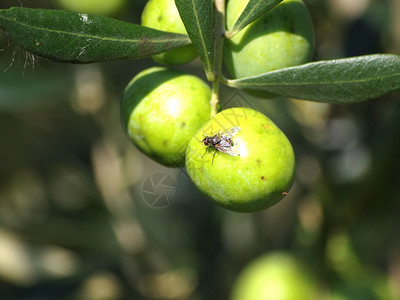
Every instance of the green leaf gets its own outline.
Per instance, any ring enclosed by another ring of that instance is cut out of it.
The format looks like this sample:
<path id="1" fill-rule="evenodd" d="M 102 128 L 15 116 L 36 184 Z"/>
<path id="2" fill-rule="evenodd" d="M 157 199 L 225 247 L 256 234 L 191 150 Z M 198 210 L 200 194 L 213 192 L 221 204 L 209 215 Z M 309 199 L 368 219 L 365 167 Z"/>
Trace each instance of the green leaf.
<path id="1" fill-rule="evenodd" d="M 231 37 L 237 33 L 249 24 L 257 19 L 262 16 L 283 0 L 250 0 L 240 16 L 237 20 L 232 29 L 227 33 L 227 37 Z"/>
<path id="2" fill-rule="evenodd" d="M 188 34 L 201 59 L 208 79 L 213 81 L 214 77 L 214 48 L 213 25 L 213 4 L 212 0 L 175 0 L 175 3 Z"/>
<path id="3" fill-rule="evenodd" d="M 368 99 L 375 98 L 390 92 L 400 90 L 400 56 L 388 54 L 376 54 L 372 55 L 326 61 L 320 61 L 289 68 L 279 70 L 252 77 L 233 80 L 228 80 L 227 84 L 232 87 L 276 94 L 289 97 L 336 104 L 349 104 L 354 103 Z"/>
<path id="4" fill-rule="evenodd" d="M 56 61 L 72 63 L 87 63 L 128 58 L 142 58 L 173 49 L 190 43 L 190 39 L 185 35 L 164 32 L 102 16 L 84 14 L 65 10 L 34 9 L 15 7 L 10 9 L 0 10 L 0 26 L 15 43 L 29 52 Z"/>

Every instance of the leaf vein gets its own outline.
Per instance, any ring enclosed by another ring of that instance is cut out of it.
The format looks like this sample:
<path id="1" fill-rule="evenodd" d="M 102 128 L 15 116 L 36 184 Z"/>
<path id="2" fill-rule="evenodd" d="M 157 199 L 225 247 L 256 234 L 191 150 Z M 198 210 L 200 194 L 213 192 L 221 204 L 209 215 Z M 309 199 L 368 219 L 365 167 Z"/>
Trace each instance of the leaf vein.
<path id="1" fill-rule="evenodd" d="M 256 9 L 260 4 L 263 0 L 259 0 L 250 10 L 246 17 L 244 18 L 243 19 L 240 23 L 234 26 L 233 31 L 238 30 L 237 28 L 242 28 L 243 26 L 241 25 L 247 22 L 247 21 L 251 16 L 254 10 L 256 10 Z"/>
<path id="2" fill-rule="evenodd" d="M 86 34 L 82 34 L 78 33 L 59 30 L 55 30 L 44 27 L 33 26 L 17 20 L 13 19 L 7 18 L 3 16 L 0 19 L 15 23 L 27 28 L 47 32 L 57 33 L 65 35 L 68 35 L 85 38 L 90 38 L 100 40 L 117 42 L 128 43 L 138 43 L 142 41 L 141 39 L 131 39 L 100 36 Z M 164 43 L 174 41 L 181 41 L 189 38 L 185 36 L 181 37 L 171 38 L 164 39 L 160 39 L 152 40 L 154 44 L 155 43 Z"/>
<path id="3" fill-rule="evenodd" d="M 307 85 L 312 86 L 316 86 L 321 85 L 319 86 L 334 85 L 346 85 L 356 83 L 368 83 L 368 82 L 384 80 L 393 78 L 400 77 L 400 73 L 392 75 L 379 77 L 377 77 L 360 80 L 343 81 L 321 82 L 293 82 L 281 83 L 283 82 L 275 83 L 272 82 L 268 83 L 259 83 L 255 82 L 253 83 L 249 83 L 242 81 L 236 81 L 234 80 L 230 82 L 235 86 L 236 86 L 240 85 L 241 87 L 250 86 L 270 86 L 274 85 L 283 86 L 305 86 Z"/>
<path id="4" fill-rule="evenodd" d="M 205 58 L 207 62 L 207 69 L 210 70 L 211 70 L 211 63 L 208 57 L 208 53 L 203 33 L 201 29 L 198 13 L 197 13 L 195 5 L 195 0 L 192 0 L 192 5 L 194 14 L 196 21 L 197 26 L 199 33 L 200 38 L 202 43 L 203 50 L 206 55 L 205 54 Z"/>

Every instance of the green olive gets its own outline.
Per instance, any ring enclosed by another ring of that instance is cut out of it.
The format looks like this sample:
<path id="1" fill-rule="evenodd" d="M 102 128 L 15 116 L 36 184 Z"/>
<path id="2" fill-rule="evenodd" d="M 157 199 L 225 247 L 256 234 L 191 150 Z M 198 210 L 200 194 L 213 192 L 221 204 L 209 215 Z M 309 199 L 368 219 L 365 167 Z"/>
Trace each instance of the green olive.
<path id="1" fill-rule="evenodd" d="M 183 34 L 187 34 L 187 32 L 176 7 L 174 0 L 150 0 L 146 5 L 142 13 L 142 18 L 141 25 L 152 28 L 164 31 Z M 184 46 L 160 54 L 154 55 L 153 59 L 161 64 L 172 65 L 184 64 L 192 60 L 197 56 L 197 52 L 192 44 Z"/>
<path id="2" fill-rule="evenodd" d="M 96 14 L 110 16 L 120 12 L 127 2 L 126 0 L 109 0 L 105 1 L 91 0 L 57 0 L 60 6 L 66 9 L 72 10 L 84 13 Z"/>
<path id="3" fill-rule="evenodd" d="M 295 158 L 291 144 L 279 128 L 268 118 L 261 113 L 249 108 L 234 107 L 220 112 L 200 129 L 189 142 L 186 155 L 186 167 L 189 175 L 197 188 L 219 205 L 228 209 L 239 212 L 255 212 L 269 207 L 280 201 L 288 192 L 293 182 L 295 166 Z M 225 144 L 208 145 L 202 142 L 206 137 L 211 137 L 215 136 L 220 137 L 224 136 Z M 226 144 L 227 138 L 231 140 L 233 145 Z"/>
<path id="4" fill-rule="evenodd" d="M 305 266 L 292 255 L 288 253 L 280 251 L 267 254 L 255 260 L 246 266 L 239 275 L 234 285 L 231 295 L 231 300 L 304 300 L 317 299 L 316 297 L 318 288 L 317 284 Z"/>
<path id="5" fill-rule="evenodd" d="M 234 78 L 239 78 L 255 76 L 271 71 L 305 63 L 312 59 L 314 42 L 312 21 L 305 5 L 301 0 L 284 0 L 265 15 L 247 26 L 231 38 L 225 40 L 224 51 L 224 62 L 230 75 Z M 230 0 L 227 5 L 227 30 L 231 29 L 250 0 Z"/>
<path id="6" fill-rule="evenodd" d="M 186 147 L 190 139 L 202 125 L 210 119 L 211 109 L 209 102 L 211 95 L 209 86 L 198 77 L 162 67 L 153 67 L 139 73 L 128 85 L 125 90 L 122 102 L 122 120 L 124 128 L 130 141 L 141 151 L 161 164 L 171 167 L 180 167 L 184 165 Z"/>

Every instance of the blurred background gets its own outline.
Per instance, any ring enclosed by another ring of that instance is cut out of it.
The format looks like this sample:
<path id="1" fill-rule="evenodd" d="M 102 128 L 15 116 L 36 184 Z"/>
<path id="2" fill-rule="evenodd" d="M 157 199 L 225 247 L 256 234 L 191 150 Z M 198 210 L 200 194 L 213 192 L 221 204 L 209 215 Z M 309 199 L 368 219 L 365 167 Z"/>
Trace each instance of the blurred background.
<path id="1" fill-rule="evenodd" d="M 129 143 L 121 128 L 119 106 L 124 87 L 136 73 L 155 64 L 151 59 L 100 63 L 89 65 L 69 65 L 50 62 L 31 55 L 16 46 L 1 32 L 0 48 L 0 299 L 14 300 L 83 299 L 87 300 L 126 299 L 182 299 L 209 300 L 230 298 L 238 274 L 256 258 L 278 252 L 298 260 L 303 272 L 308 274 L 317 299 L 400 299 L 400 92 L 349 106 L 336 106 L 282 98 L 264 100 L 224 87 L 222 91 L 222 106 L 242 105 L 256 108 L 271 118 L 291 140 L 297 159 L 296 181 L 288 196 L 274 207 L 260 213 L 238 214 L 215 206 L 197 191 L 184 170 L 166 168 L 146 158 Z M 316 43 L 315 60 L 329 59 L 376 53 L 400 53 L 400 2 L 396 0 L 305 0 L 314 21 Z M 113 0 L 105 1 L 80 0 L 89 5 L 75 9 L 108 15 L 128 22 L 140 23 L 140 15 L 146 1 Z M 0 0 L 0 9 L 16 6 L 48 8 L 63 8 L 69 1 L 33 0 Z M 177 68 L 197 75 L 206 80 L 199 59 Z M 152 203 L 152 197 L 160 197 L 164 202 Z M 101 8 L 98 3 L 109 3 L 109 7 Z"/>

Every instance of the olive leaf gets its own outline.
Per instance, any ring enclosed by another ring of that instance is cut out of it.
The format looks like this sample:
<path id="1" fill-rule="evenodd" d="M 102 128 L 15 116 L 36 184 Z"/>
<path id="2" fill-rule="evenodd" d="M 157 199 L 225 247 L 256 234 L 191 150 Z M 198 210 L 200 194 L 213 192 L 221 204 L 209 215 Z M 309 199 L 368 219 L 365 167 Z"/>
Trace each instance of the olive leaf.
<path id="1" fill-rule="evenodd" d="M 0 26 L 12 41 L 29 52 L 55 61 L 73 63 L 88 63 L 128 58 L 142 58 L 173 49 L 190 43 L 188 36 L 179 34 L 165 32 L 137 25 L 102 16 L 84 14 L 66 10 L 54 10 L 13 7 L 13 8 L 0 10 Z"/>
<path id="2" fill-rule="evenodd" d="M 228 38 L 233 36 L 245 27 L 266 13 L 283 0 L 250 0 L 240 16 L 235 23 L 233 27 L 226 35 Z"/>
<path id="3" fill-rule="evenodd" d="M 274 71 L 257 76 L 227 81 L 227 85 L 232 87 L 249 90 L 272 93 L 284 96 L 335 104 L 349 104 L 359 102 L 368 99 L 375 98 L 390 92 L 400 90 L 400 56 L 388 54 L 377 54 L 372 55 L 325 61 L 320 61 Z"/>
<path id="4" fill-rule="evenodd" d="M 175 3 L 188 34 L 201 59 L 208 79 L 210 80 L 214 80 L 214 48 L 213 25 L 213 0 L 175 0 Z"/>

